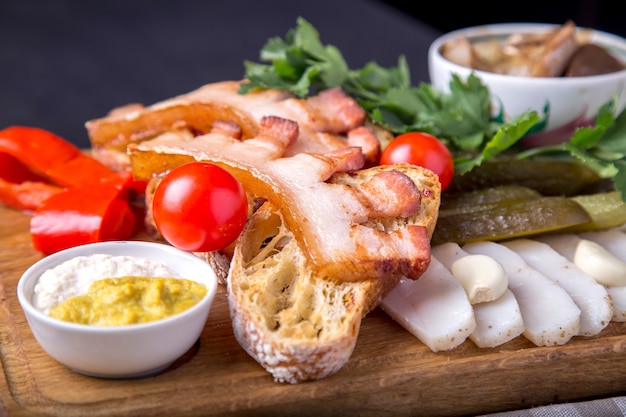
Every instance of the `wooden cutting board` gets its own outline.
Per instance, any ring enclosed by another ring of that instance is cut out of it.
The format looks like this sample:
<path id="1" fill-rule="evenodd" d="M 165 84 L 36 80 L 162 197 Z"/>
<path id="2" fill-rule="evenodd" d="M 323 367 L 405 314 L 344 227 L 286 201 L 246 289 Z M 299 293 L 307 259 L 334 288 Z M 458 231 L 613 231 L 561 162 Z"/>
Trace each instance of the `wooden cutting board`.
<path id="1" fill-rule="evenodd" d="M 218 293 L 206 327 L 196 346 L 161 375 L 133 380 L 109 380 L 86 377 L 70 371 L 43 352 L 33 337 L 17 300 L 16 287 L 20 275 L 42 256 L 33 251 L 28 230 L 29 216 L 0 206 L 0 357 L 5 379 L 0 379 L 0 415 L 21 416 L 186 416 L 228 415 L 317 416 L 341 415 L 378 416 L 382 415 L 421 416 L 473 415 L 612 395 L 626 391 L 626 323 L 612 323 L 599 336 L 590 338 L 577 337 L 562 347 L 536 347 L 522 337 L 495 349 L 479 349 L 469 340 L 453 351 L 434 353 L 379 309 L 364 319 L 357 345 L 350 361 L 339 373 L 324 380 L 295 385 L 279 384 L 242 350 L 233 336 L 223 287 Z"/>

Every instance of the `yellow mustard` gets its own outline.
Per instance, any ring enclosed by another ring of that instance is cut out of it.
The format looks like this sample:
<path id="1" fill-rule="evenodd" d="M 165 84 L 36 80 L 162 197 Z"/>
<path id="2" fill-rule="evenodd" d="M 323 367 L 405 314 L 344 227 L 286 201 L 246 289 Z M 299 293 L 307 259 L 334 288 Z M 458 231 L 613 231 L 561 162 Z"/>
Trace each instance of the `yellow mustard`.
<path id="1" fill-rule="evenodd" d="M 66 321 L 83 324 L 102 326 L 117 326 L 149 322 L 165 318 L 179 313 L 186 310 L 199 302 L 208 292 L 206 286 L 191 280 L 172 278 L 158 278 L 135 276 L 127 276 L 119 278 L 106 278 L 95 281 L 91 284 L 86 294 L 73 297 L 51 309 L 50 316 Z"/>

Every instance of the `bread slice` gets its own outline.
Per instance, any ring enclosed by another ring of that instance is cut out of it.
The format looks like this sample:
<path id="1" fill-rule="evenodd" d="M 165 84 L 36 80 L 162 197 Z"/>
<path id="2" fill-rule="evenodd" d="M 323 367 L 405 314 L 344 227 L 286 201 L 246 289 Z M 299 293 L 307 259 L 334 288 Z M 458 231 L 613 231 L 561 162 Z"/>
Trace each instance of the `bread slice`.
<path id="1" fill-rule="evenodd" d="M 381 273 L 377 278 L 354 281 L 339 280 L 335 277 L 318 275 L 284 221 L 280 210 L 270 202 L 265 202 L 251 217 L 235 245 L 227 282 L 229 307 L 235 337 L 246 352 L 270 373 L 276 381 L 292 384 L 321 379 L 336 373 L 347 363 L 355 347 L 363 317 L 379 305 L 384 296 L 396 285 L 402 276 L 396 266 L 405 262 L 404 258 L 387 259 L 389 274 Z M 440 186 L 437 176 L 428 170 L 408 165 L 396 166 L 381 166 L 349 173 L 335 173 L 328 182 L 359 188 L 378 173 L 398 169 L 416 184 L 422 195 L 419 210 L 409 217 L 372 218 L 367 221 L 368 226 L 388 233 L 410 226 L 422 226 L 431 237 L 437 220 L 440 196 Z M 420 269 L 414 276 L 419 276 L 426 268 L 430 260 L 430 245 L 424 248 L 424 261 L 417 264 Z M 337 213 L 327 212 L 322 216 L 333 216 Z"/>

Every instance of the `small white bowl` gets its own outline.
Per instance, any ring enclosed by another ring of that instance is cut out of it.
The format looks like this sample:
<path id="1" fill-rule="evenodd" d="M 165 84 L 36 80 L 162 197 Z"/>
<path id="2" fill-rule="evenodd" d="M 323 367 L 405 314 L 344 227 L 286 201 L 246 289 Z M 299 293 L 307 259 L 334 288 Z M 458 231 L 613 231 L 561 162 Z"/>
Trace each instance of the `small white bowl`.
<path id="1" fill-rule="evenodd" d="M 453 63 L 442 56 L 441 49 L 445 43 L 464 35 L 471 41 L 493 38 L 495 36 L 502 38 L 514 33 L 545 33 L 559 25 L 531 23 L 507 23 L 472 27 L 456 30 L 445 34 L 435 40 L 429 48 L 428 60 L 430 81 L 434 88 L 443 92 L 450 92 L 449 86 L 453 72 L 465 81 L 472 72 L 488 87 L 493 98 L 494 114 L 503 109 L 507 120 L 528 110 L 536 110 L 546 121 L 540 125 L 542 129 L 534 131 L 532 136 L 525 139 L 525 143 L 558 143 L 569 139 L 577 127 L 588 125 L 593 122 L 600 107 L 618 97 L 617 112 L 623 110 L 626 105 L 626 69 L 614 73 L 592 76 L 570 77 L 529 77 L 499 74 L 476 70 Z M 626 63 L 626 39 L 607 33 L 584 28 L 589 35 L 589 41 L 604 47 L 621 62 Z"/>
<path id="2" fill-rule="evenodd" d="M 43 258 L 25 271 L 17 284 L 17 296 L 35 338 L 45 352 L 68 368 L 85 375 L 107 378 L 137 378 L 156 374 L 163 371 L 191 348 L 198 339 L 205 325 L 217 288 L 217 278 L 212 268 L 204 261 L 194 255 L 164 244 L 133 241 L 120 241 L 89 244 L 68 249 Z M 53 318 L 33 306 L 31 299 L 39 278 L 45 271 L 77 256 L 87 256 L 94 254 L 103 254 L 139 257 L 166 264 L 169 269 L 183 277 L 206 285 L 207 293 L 201 301 L 182 313 L 158 321 L 122 326 L 100 327 L 71 323 Z"/>

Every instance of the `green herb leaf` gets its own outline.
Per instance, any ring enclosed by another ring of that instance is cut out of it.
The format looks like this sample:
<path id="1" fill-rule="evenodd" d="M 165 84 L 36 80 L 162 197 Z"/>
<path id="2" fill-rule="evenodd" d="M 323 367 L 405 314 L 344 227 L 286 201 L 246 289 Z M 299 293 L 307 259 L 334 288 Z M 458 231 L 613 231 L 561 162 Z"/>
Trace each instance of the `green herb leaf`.
<path id="1" fill-rule="evenodd" d="M 304 97 L 315 92 L 320 88 L 329 88 L 343 85 L 349 75 L 349 69 L 340 51 L 332 45 L 324 46 L 320 40 L 318 31 L 308 22 L 302 18 L 298 18 L 296 29 L 291 29 L 286 36 L 286 41 L 279 38 L 271 38 L 262 49 L 260 55 L 260 60 L 271 64 L 254 63 L 249 61 L 244 62 L 246 72 L 244 77 L 249 81 L 242 84 L 239 92 L 244 94 L 256 89 L 266 89 L 270 88 L 287 90 L 300 97 Z"/>
<path id="2" fill-rule="evenodd" d="M 622 111 L 616 118 L 615 113 L 615 103 L 611 102 L 601 107 L 596 117 L 595 124 L 591 126 L 578 128 L 568 142 L 559 145 L 540 147 L 518 153 L 517 158 L 528 158 L 543 155 L 566 155 L 576 159 L 593 169 L 603 178 L 611 178 L 616 190 L 620 191 L 622 198 L 626 203 L 626 111 Z"/>
<path id="3" fill-rule="evenodd" d="M 506 124 L 492 120 L 490 112 L 490 91 L 473 73 L 465 82 L 455 74 L 450 83 L 450 94 L 443 94 L 437 91 L 429 84 L 423 83 L 416 87 L 411 85 L 410 72 L 405 56 L 400 56 L 396 67 L 384 68 L 374 62 L 369 62 L 362 69 L 350 70 L 340 51 L 332 45 L 325 45 L 321 42 L 318 31 L 303 18 L 298 18 L 296 29 L 291 29 L 283 40 L 279 38 L 270 39 L 260 53 L 261 60 L 270 64 L 260 64 L 245 62 L 246 78 L 249 82 L 242 85 L 240 92 L 244 93 L 261 88 L 285 89 L 302 98 L 322 89 L 340 86 L 364 108 L 372 120 L 397 134 L 413 131 L 429 132 L 444 141 L 453 154 L 457 153 L 481 155 L 466 166 L 474 166 L 490 155 L 481 153 L 488 141 L 495 137 L 498 145 L 490 145 L 488 152 L 493 154 L 504 143 L 514 142 L 522 137 L 517 134 L 527 130 L 528 121 L 520 121 L 521 125 L 516 127 L 517 120 Z M 498 136 L 499 129 L 505 129 Z"/>
<path id="4" fill-rule="evenodd" d="M 626 160 L 623 159 L 615 162 L 615 167 L 617 171 L 613 177 L 613 181 L 615 185 L 616 190 L 620 191 L 621 195 L 622 201 L 626 202 Z"/>
<path id="5" fill-rule="evenodd" d="M 473 72 L 465 81 L 455 74 L 450 81 L 450 94 L 443 94 L 424 82 L 417 86 L 411 85 L 410 72 L 405 56 L 400 56 L 396 67 L 384 68 L 372 61 L 360 69 L 350 69 L 341 53 L 335 46 L 322 44 L 318 31 L 303 18 L 298 18 L 296 27 L 288 31 L 284 39 L 271 37 L 261 50 L 260 58 L 264 63 L 244 62 L 246 83 L 242 83 L 240 93 L 244 94 L 257 89 L 280 89 L 289 91 L 299 97 L 305 97 L 327 88 L 340 87 L 365 109 L 370 119 L 397 134 L 413 131 L 423 131 L 434 135 L 444 142 L 455 158 L 455 175 L 463 175 L 487 160 L 505 152 L 520 158 L 547 156 L 562 158 L 574 158 L 588 165 L 605 177 L 612 179 L 626 202 L 626 111 L 615 117 L 616 99 L 602 107 L 596 118 L 594 126 L 579 128 L 568 143 L 524 150 L 516 146 L 524 136 L 543 127 L 546 121 L 533 111 L 529 111 L 509 121 L 504 121 L 503 108 L 498 115 L 492 115 L 492 97 L 488 89 Z M 549 104 L 544 111 L 549 112 Z"/>
<path id="6" fill-rule="evenodd" d="M 492 158 L 499 154 L 504 152 L 519 142 L 533 125 L 540 120 L 540 116 L 534 111 L 528 111 L 518 116 L 508 123 L 503 124 L 491 139 L 485 144 L 481 153 L 473 159 L 468 158 L 464 158 L 455 166 L 457 175 L 462 175 L 466 173 L 483 162 Z"/>
<path id="7" fill-rule="evenodd" d="M 596 121 L 596 125 L 600 124 L 606 128 L 606 131 L 598 143 L 598 147 L 608 152 L 615 152 L 626 156 L 626 111 L 621 112 L 615 119 L 614 115 L 614 109 L 610 108 L 613 112 L 607 113 L 600 113 L 598 118 Z M 603 109 L 607 109 L 607 107 L 603 107 Z"/>

